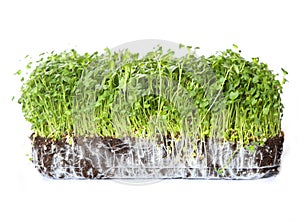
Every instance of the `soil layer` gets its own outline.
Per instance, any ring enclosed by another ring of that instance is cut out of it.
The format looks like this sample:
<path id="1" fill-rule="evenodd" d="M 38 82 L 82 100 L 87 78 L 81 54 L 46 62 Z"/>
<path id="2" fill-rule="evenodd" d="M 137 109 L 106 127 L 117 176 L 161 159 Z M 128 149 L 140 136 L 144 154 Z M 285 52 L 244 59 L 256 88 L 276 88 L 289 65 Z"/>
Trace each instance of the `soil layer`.
<path id="1" fill-rule="evenodd" d="M 122 139 L 110 137 L 102 137 L 86 138 L 78 137 L 74 138 L 73 143 L 69 144 L 66 139 L 55 141 L 37 136 L 38 137 L 31 137 L 33 145 L 32 152 L 34 165 L 42 175 L 50 178 L 59 179 L 103 179 L 107 178 L 130 179 L 140 179 L 179 178 L 202 179 L 254 179 L 270 177 L 278 174 L 284 139 L 282 135 L 268 139 L 263 146 L 256 147 L 255 152 L 250 152 L 243 148 L 237 148 L 236 144 L 222 144 L 212 141 L 202 142 L 198 141 L 197 146 L 189 155 L 183 153 L 190 153 L 183 149 L 183 145 L 180 142 L 176 143 L 165 137 L 159 142 L 144 141 L 135 139 Z"/>

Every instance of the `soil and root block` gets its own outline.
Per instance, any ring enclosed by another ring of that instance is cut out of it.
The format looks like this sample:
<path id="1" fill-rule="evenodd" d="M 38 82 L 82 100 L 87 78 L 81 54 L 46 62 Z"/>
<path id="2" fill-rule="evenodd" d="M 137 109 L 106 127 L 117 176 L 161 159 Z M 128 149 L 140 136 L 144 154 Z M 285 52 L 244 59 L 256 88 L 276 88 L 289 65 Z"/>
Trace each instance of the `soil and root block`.
<path id="1" fill-rule="evenodd" d="M 172 139 L 166 139 L 166 143 L 158 144 L 154 141 L 107 138 L 76 138 L 72 146 L 65 141 L 61 141 L 53 142 L 41 137 L 37 137 L 34 142 L 33 153 L 33 162 L 40 173 L 47 177 L 57 179 L 102 179 L 106 178 L 127 179 L 147 179 L 170 178 L 219 179 L 217 178 L 232 179 L 254 179 L 270 177 L 279 173 L 280 161 L 282 151 L 283 137 L 276 137 L 268 139 L 264 145 L 251 152 L 228 142 L 222 144 L 211 141 L 203 142 L 199 143 L 196 151 L 193 149 L 183 151 L 178 147 L 182 147 L 181 141 L 172 141 Z M 168 144 L 173 144 L 174 151 L 168 154 Z"/>

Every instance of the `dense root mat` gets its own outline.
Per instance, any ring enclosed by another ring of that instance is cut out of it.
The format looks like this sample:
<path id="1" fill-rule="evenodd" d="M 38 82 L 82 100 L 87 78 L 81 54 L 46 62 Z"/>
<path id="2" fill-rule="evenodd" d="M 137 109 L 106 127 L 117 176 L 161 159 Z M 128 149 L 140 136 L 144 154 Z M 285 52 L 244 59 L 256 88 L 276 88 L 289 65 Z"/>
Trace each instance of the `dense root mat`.
<path id="1" fill-rule="evenodd" d="M 279 174 L 280 161 L 284 140 L 282 135 L 268 139 L 263 146 L 258 146 L 253 153 L 233 143 L 212 141 L 185 141 L 169 139 L 165 137 L 154 141 L 142 139 L 131 139 L 127 138 L 123 139 L 108 137 L 100 137 L 88 138 L 76 137 L 70 145 L 66 139 L 57 141 L 40 137 L 33 138 L 33 162 L 35 166 L 41 174 L 47 177 L 57 179 L 102 179 L 106 178 L 129 179 L 150 179 L 179 178 L 202 179 L 252 179 L 265 178 Z"/>

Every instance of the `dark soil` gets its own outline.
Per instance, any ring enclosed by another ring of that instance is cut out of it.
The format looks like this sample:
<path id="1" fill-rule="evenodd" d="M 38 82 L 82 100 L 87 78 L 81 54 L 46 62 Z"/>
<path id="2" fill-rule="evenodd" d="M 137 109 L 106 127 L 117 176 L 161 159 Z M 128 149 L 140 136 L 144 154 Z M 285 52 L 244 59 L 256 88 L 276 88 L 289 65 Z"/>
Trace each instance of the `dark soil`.
<path id="1" fill-rule="evenodd" d="M 128 140 L 110 137 L 98 137 L 90 138 L 76 137 L 72 145 L 68 144 L 66 139 L 55 141 L 45 138 L 32 136 L 33 146 L 33 162 L 40 173 L 45 176 L 57 179 L 63 178 L 68 179 L 77 179 L 128 178 L 195 178 L 212 179 L 216 178 L 233 179 L 252 179 L 269 177 L 279 173 L 280 161 L 284 139 L 283 135 L 270 138 L 265 142 L 264 146 L 257 147 L 253 154 L 244 149 L 242 159 L 239 151 L 232 158 L 232 164 L 224 167 L 222 167 L 218 159 L 221 158 L 217 152 L 210 152 L 211 148 L 208 141 L 197 144 L 198 150 L 201 154 L 196 165 L 191 166 L 182 158 L 180 167 L 169 166 L 171 155 L 183 154 L 177 153 L 171 154 L 167 152 L 168 148 L 176 145 L 167 138 L 162 138 L 158 143 L 160 152 L 147 146 L 137 149 L 135 148 L 136 142 L 134 139 Z M 235 167 L 235 162 L 239 164 L 242 160 L 244 167 Z M 231 144 L 230 148 L 233 152 L 236 148 L 236 144 Z M 208 150 L 206 154 L 204 147 Z"/>

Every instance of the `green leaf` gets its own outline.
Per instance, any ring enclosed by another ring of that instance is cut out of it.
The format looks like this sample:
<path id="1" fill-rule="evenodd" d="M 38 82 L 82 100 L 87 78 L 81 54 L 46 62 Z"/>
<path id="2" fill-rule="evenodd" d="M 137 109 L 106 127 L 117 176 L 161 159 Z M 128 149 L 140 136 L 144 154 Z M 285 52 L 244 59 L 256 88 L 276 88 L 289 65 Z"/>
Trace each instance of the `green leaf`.
<path id="1" fill-rule="evenodd" d="M 22 71 L 20 70 L 19 70 L 15 73 L 17 75 L 21 75 Z"/>
<path id="2" fill-rule="evenodd" d="M 255 146 L 254 145 L 251 145 L 247 146 L 247 149 L 251 152 L 253 152 L 255 150 Z"/>
<path id="3" fill-rule="evenodd" d="M 180 43 L 179 46 L 179 48 L 184 48 L 186 46 L 184 44 Z"/>
<path id="4" fill-rule="evenodd" d="M 288 73 L 285 69 L 281 68 L 282 71 L 284 75 L 287 75 Z"/>
<path id="5" fill-rule="evenodd" d="M 30 62 L 26 65 L 26 69 L 31 69 L 32 62 Z"/>
<path id="6" fill-rule="evenodd" d="M 252 99 L 251 104 L 251 105 L 255 105 L 257 102 L 257 100 L 256 99 Z"/>
<path id="7" fill-rule="evenodd" d="M 255 76 L 253 79 L 253 83 L 258 83 L 259 81 L 259 76 Z"/>
<path id="8" fill-rule="evenodd" d="M 260 132 L 255 132 L 254 135 L 256 137 L 261 136 L 262 133 Z"/>
<path id="9" fill-rule="evenodd" d="M 288 80 L 285 78 L 283 78 L 281 84 L 282 85 L 284 85 Z"/>
<path id="10" fill-rule="evenodd" d="M 229 95 L 230 100 L 234 101 L 239 95 L 239 92 L 231 92 Z"/>
<path id="11" fill-rule="evenodd" d="M 209 105 L 209 101 L 206 100 L 206 101 L 201 102 L 200 105 L 201 108 L 207 107 Z"/>
<path id="12" fill-rule="evenodd" d="M 239 73 L 239 69 L 237 65 L 234 65 L 233 67 L 236 73 Z"/>
<path id="13" fill-rule="evenodd" d="M 233 48 L 238 49 L 238 46 L 235 44 L 233 44 Z"/>
<path id="14" fill-rule="evenodd" d="M 234 84 L 234 88 L 237 88 L 239 86 L 240 82 L 240 81 L 241 80 L 237 79 Z"/>
<path id="15" fill-rule="evenodd" d="M 223 76 L 219 78 L 218 82 L 221 84 L 223 84 L 223 83 L 225 79 Z"/>
<path id="16" fill-rule="evenodd" d="M 269 106 L 264 108 L 263 109 L 263 114 L 266 115 L 269 113 L 270 107 Z"/>

